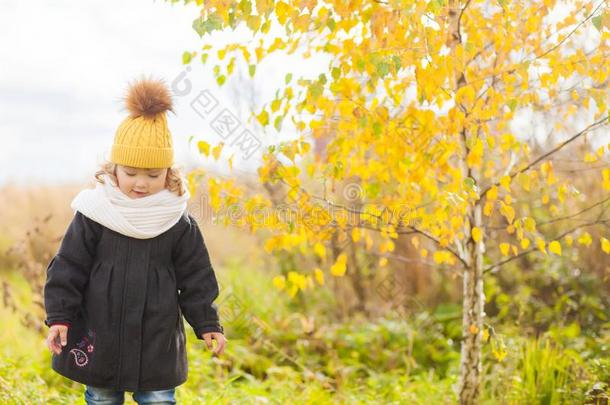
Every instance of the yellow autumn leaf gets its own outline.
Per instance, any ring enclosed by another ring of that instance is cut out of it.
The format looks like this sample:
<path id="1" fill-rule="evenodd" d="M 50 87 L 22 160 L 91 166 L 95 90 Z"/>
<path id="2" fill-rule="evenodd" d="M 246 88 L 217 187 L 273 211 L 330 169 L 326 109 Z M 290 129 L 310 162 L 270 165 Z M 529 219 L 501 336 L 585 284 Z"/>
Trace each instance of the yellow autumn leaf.
<path id="1" fill-rule="evenodd" d="M 271 104 L 271 111 L 273 112 L 277 112 L 280 107 L 282 100 L 278 99 L 274 99 Z"/>
<path id="2" fill-rule="evenodd" d="M 590 152 L 586 152 L 585 155 L 584 162 L 587 163 L 592 163 L 597 161 L 598 160 L 596 155 Z"/>
<path id="3" fill-rule="evenodd" d="M 510 245 L 507 243 L 500 243 L 499 247 L 500 247 L 501 252 L 503 256 L 507 256 L 509 251 Z"/>
<path id="4" fill-rule="evenodd" d="M 279 290 L 280 290 L 284 289 L 286 284 L 286 280 L 284 276 L 282 275 L 277 275 L 279 276 L 275 276 L 272 281 L 274 286 Z"/>
<path id="5" fill-rule="evenodd" d="M 321 258 L 319 259 L 325 260 L 326 256 L 326 250 L 324 245 L 319 242 L 316 242 L 314 246 L 314 252 Z"/>
<path id="6" fill-rule="evenodd" d="M 297 285 L 296 284 L 292 284 L 288 292 L 290 297 L 292 298 L 295 297 L 298 292 L 299 289 Z"/>
<path id="7" fill-rule="evenodd" d="M 603 252 L 607 253 L 605 254 L 610 254 L 610 241 L 604 237 L 601 237 L 600 240 L 601 247 Z"/>
<path id="8" fill-rule="evenodd" d="M 207 142 L 203 141 L 198 141 L 197 145 L 200 153 L 206 155 L 204 156 L 209 156 L 209 152 L 210 146 Z"/>
<path id="9" fill-rule="evenodd" d="M 492 340 L 492 352 L 496 359 L 501 362 L 506 357 L 507 353 L 507 352 L 503 343 L 504 342 L 495 343 L 495 340 Z"/>
<path id="10" fill-rule="evenodd" d="M 525 229 L 530 232 L 535 232 L 536 230 L 536 222 L 533 218 L 529 217 L 525 217 L 524 222 Z"/>
<path id="11" fill-rule="evenodd" d="M 256 116 L 256 117 L 258 121 L 262 126 L 266 126 L 269 122 L 269 115 L 266 110 L 262 110 L 262 112 Z"/>
<path id="12" fill-rule="evenodd" d="M 507 220 L 510 225 L 513 221 L 515 216 L 515 212 L 513 207 L 504 203 L 503 201 L 500 201 L 501 206 L 500 208 L 500 212 Z"/>
<path id="13" fill-rule="evenodd" d="M 225 143 L 221 142 L 219 144 L 212 148 L 212 154 L 215 160 L 218 160 L 223 148 L 224 144 Z"/>
<path id="14" fill-rule="evenodd" d="M 561 244 L 557 241 L 551 241 L 549 244 L 549 251 L 555 254 L 560 256 L 562 255 L 562 251 Z"/>
<path id="15" fill-rule="evenodd" d="M 582 245 L 589 246 L 592 244 L 592 239 L 591 235 L 587 232 L 584 232 L 578 239 L 578 243 Z"/>
<path id="16" fill-rule="evenodd" d="M 530 191 L 531 185 L 531 178 L 529 174 L 525 173 L 520 173 L 518 177 L 519 183 L 520 183 L 522 188 L 527 191 Z"/>
<path id="17" fill-rule="evenodd" d="M 315 268 L 314 271 L 314 276 L 319 285 L 324 285 L 324 275 L 323 271 L 319 268 Z"/>
<path id="18" fill-rule="evenodd" d="M 546 254 L 546 245 L 545 241 L 541 238 L 537 238 L 536 241 L 536 245 L 540 251 Z"/>
<path id="19" fill-rule="evenodd" d="M 451 264 L 452 262 L 450 255 L 451 256 L 450 252 L 449 252 L 445 250 L 438 250 L 433 253 L 433 259 L 435 263 L 439 264 L 446 263 Z"/>
<path id="20" fill-rule="evenodd" d="M 507 175 L 505 175 L 500 179 L 500 183 L 503 188 L 507 191 L 510 191 L 511 177 Z"/>
<path id="21" fill-rule="evenodd" d="M 495 201 L 498 197 L 498 189 L 496 186 L 492 186 L 487 192 L 486 194 L 486 198 L 490 201 Z"/>
<path id="22" fill-rule="evenodd" d="M 278 19 L 278 22 L 283 25 L 286 21 L 289 13 L 291 11 L 290 6 L 286 3 L 281 1 L 276 4 L 275 13 Z"/>
<path id="23" fill-rule="evenodd" d="M 344 275 L 346 271 L 346 265 L 347 257 L 345 253 L 341 253 L 338 257 L 335 263 L 332 265 L 330 270 L 332 275 L 335 276 L 339 277 L 344 276 Z"/>
<path id="24" fill-rule="evenodd" d="M 475 242 L 479 242 L 480 241 L 482 236 L 482 232 L 480 228 L 476 227 L 475 226 L 472 230 L 472 237 Z"/>
<path id="25" fill-rule="evenodd" d="M 481 139 L 477 138 L 469 152 L 467 156 L 467 163 L 469 167 L 473 167 L 477 168 L 481 167 L 484 151 L 483 143 Z"/>
<path id="26" fill-rule="evenodd" d="M 491 215 L 493 211 L 493 203 L 487 201 L 484 206 L 484 207 L 483 211 L 485 216 L 491 216 Z"/>
<path id="27" fill-rule="evenodd" d="M 465 104 L 463 105 L 469 106 L 472 104 L 475 98 L 475 93 L 474 89 L 472 85 L 467 85 L 460 87 L 456 93 L 455 97 L 456 99 L 456 103 Z"/>
<path id="28" fill-rule="evenodd" d="M 530 244 L 530 240 L 526 238 L 525 238 L 520 241 L 521 247 L 524 250 L 528 248 Z"/>

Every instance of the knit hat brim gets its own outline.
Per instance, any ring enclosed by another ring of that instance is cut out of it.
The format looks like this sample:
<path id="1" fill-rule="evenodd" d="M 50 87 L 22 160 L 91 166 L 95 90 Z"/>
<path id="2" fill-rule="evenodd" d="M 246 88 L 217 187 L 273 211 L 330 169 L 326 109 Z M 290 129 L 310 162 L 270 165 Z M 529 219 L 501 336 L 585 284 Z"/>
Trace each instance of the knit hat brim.
<path id="1" fill-rule="evenodd" d="M 133 167 L 142 168 L 169 168 L 174 164 L 173 148 L 143 147 L 136 147 L 119 144 L 113 144 L 111 152 L 110 161 L 116 164 Z"/>

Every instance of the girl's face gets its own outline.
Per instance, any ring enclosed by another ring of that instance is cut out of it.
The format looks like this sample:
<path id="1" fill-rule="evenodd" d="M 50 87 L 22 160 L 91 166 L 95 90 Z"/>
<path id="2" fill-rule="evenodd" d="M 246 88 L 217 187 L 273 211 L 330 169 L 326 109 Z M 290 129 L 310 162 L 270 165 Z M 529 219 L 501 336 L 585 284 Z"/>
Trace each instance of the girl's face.
<path id="1" fill-rule="evenodd" d="M 145 197 L 157 193 L 165 188 L 166 179 L 168 168 L 156 169 L 149 169 L 129 167 L 130 166 L 117 165 L 116 175 L 118 182 L 119 189 L 126 195 L 132 199 Z"/>

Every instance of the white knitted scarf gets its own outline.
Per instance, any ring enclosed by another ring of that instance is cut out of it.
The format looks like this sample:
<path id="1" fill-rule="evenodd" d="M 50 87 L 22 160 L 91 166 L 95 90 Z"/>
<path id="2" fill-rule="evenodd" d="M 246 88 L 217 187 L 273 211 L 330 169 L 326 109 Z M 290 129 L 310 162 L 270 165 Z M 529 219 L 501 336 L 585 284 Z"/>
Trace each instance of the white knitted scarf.
<path id="1" fill-rule="evenodd" d="M 180 196 L 166 189 L 144 197 L 133 199 L 124 194 L 118 187 L 114 185 L 108 175 L 104 174 L 103 178 L 106 184 L 97 183 L 95 189 L 84 189 L 72 200 L 71 205 L 72 209 L 80 212 L 87 217 L 115 231 L 127 236 L 139 239 L 147 239 L 152 238 L 168 230 L 178 222 L 186 209 L 190 194 L 187 187 L 186 193 Z"/>

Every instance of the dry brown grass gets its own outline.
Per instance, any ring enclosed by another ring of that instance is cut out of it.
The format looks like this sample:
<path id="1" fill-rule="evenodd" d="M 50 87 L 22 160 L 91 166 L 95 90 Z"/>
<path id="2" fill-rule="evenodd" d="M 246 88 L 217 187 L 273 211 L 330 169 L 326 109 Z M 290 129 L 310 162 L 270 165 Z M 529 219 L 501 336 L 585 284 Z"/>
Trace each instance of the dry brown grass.
<path id="1" fill-rule="evenodd" d="M 4 253 L 11 246 L 23 239 L 36 234 L 41 234 L 40 239 L 47 239 L 48 245 L 41 241 L 35 243 L 33 255 L 39 259 L 48 256 L 48 252 L 56 249 L 73 215 L 70 202 L 82 188 L 89 185 L 75 185 L 59 186 L 27 187 L 10 185 L 0 188 L 0 247 Z M 205 238 L 211 257 L 215 264 L 222 265 L 227 259 L 252 258 L 257 255 L 260 245 L 256 237 L 242 230 L 212 223 L 209 219 L 199 220 L 198 216 L 199 223 Z M 5 255 L 0 255 L 0 268 L 13 267 Z M 193 197 L 198 199 L 200 195 Z"/>

